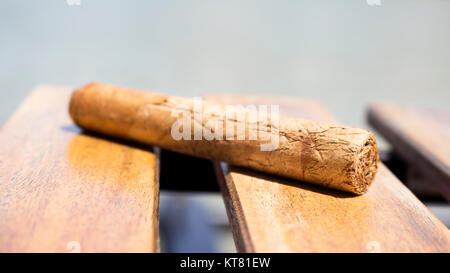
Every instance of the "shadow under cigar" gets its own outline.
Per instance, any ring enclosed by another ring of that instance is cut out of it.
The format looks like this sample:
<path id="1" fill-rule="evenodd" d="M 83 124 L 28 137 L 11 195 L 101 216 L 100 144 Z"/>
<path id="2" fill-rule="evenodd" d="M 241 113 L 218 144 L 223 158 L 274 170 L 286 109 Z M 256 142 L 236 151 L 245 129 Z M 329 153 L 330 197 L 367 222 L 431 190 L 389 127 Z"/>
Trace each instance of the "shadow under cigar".
<path id="1" fill-rule="evenodd" d="M 153 152 L 153 147 L 152 145 L 144 144 L 137 142 L 120 138 L 114 137 L 96 132 L 88 130 L 83 129 L 73 124 L 70 125 L 62 126 L 61 129 L 72 133 L 77 133 L 88 136 L 101 139 L 104 140 L 112 141 L 118 144 L 125 145 L 138 149 Z"/>
<path id="2" fill-rule="evenodd" d="M 302 181 L 265 173 L 247 169 L 242 167 L 236 166 L 230 166 L 229 169 L 230 170 L 237 173 L 276 183 L 282 184 L 287 186 L 299 188 L 317 193 L 326 195 L 330 195 L 337 198 L 351 198 L 358 197 L 358 195 L 329 188 L 323 186 L 317 185 L 307 182 Z"/>

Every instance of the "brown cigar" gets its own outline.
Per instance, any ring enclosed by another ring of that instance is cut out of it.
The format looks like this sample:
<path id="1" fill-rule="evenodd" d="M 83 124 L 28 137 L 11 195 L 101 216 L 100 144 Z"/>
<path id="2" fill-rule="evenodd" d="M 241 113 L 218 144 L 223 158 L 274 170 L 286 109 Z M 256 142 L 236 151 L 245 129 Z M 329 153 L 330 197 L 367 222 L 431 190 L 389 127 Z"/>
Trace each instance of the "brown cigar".
<path id="1" fill-rule="evenodd" d="M 351 127 L 321 123 L 314 121 L 277 116 L 277 107 L 254 109 L 214 105 L 194 99 L 188 99 L 97 83 L 91 83 L 75 91 L 72 96 L 69 108 L 70 115 L 76 124 L 85 129 L 161 147 L 173 151 L 214 160 L 218 160 L 264 172 L 322 185 L 328 187 L 358 194 L 364 193 L 372 182 L 377 171 L 378 150 L 374 135 L 367 130 Z"/>

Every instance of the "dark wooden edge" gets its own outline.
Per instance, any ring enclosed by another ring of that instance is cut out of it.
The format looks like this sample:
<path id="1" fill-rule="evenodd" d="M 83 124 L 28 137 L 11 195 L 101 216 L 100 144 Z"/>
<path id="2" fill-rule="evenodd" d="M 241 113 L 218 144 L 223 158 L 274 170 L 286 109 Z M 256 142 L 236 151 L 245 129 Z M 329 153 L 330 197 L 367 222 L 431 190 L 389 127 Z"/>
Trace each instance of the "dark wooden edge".
<path id="1" fill-rule="evenodd" d="M 422 150 L 417 146 L 412 145 L 413 141 L 406 135 L 400 131 L 387 119 L 377 112 L 375 106 L 371 105 L 368 110 L 367 119 L 370 125 L 374 127 L 379 133 L 385 137 L 387 141 L 391 143 L 395 152 L 405 161 L 413 166 L 425 177 L 427 177 L 434 186 L 446 200 L 450 202 L 450 177 L 445 170 L 445 166 L 441 166 L 441 162 L 432 155 Z"/>
<path id="2" fill-rule="evenodd" d="M 154 246 L 155 252 L 160 252 L 160 248 L 159 225 L 159 213 L 160 191 L 160 171 L 161 163 L 160 159 L 161 153 L 161 149 L 158 147 L 153 146 L 153 150 L 155 158 L 155 174 L 154 180 L 156 192 L 153 202 L 153 207 L 154 205 L 155 210 L 152 216 L 153 218 L 154 223 L 155 223 L 153 231 L 154 238 L 153 242 Z"/>
<path id="3" fill-rule="evenodd" d="M 215 161 L 213 163 L 216 176 L 226 209 L 237 252 L 244 253 L 254 253 L 255 251 L 242 207 L 238 195 L 231 177 L 228 173 L 229 165 L 223 162 Z"/>

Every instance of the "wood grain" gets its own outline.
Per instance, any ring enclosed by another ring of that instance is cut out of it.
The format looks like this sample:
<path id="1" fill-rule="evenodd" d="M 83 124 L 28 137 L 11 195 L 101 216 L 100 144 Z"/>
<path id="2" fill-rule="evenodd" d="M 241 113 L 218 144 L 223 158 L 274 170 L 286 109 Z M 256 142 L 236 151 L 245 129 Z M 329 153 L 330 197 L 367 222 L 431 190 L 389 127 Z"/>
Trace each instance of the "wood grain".
<path id="1" fill-rule="evenodd" d="M 321 188 L 314 185 L 249 171 L 222 163 L 216 162 L 215 167 L 238 251 L 245 252 L 448 252 L 450 248 L 450 236 L 449 231 L 382 163 L 372 185 L 366 194 L 358 196 Z M 213 94 L 204 96 L 207 100 L 218 103 L 235 104 L 280 104 L 280 114 L 331 122 L 337 122 L 318 102 L 287 98 L 268 97 L 264 98 L 246 96 Z"/>
<path id="2" fill-rule="evenodd" d="M 4 126 L 0 132 L 0 142 L 3 146 L 0 150 L 0 252 L 153 252 L 157 251 L 158 230 L 159 166 L 158 156 L 153 152 L 152 147 L 135 145 L 81 132 L 70 120 L 67 109 L 71 88 L 42 87 L 32 93 Z"/>
<path id="3" fill-rule="evenodd" d="M 429 108 L 410 105 L 373 104 L 369 107 L 368 116 L 368 120 L 371 125 L 392 144 L 392 146 L 396 153 L 416 170 L 445 198 L 450 202 L 450 147 L 449 143 L 450 137 L 450 108 Z"/>

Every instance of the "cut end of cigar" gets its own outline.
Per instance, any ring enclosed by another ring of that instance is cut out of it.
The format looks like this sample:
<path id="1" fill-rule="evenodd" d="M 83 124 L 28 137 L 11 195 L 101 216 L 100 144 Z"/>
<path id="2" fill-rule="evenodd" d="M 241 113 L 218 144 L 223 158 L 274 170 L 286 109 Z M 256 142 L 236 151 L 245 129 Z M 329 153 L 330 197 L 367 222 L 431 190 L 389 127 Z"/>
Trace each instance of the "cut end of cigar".
<path id="1" fill-rule="evenodd" d="M 379 159 L 378 148 L 374 135 L 369 132 L 369 136 L 359 152 L 358 152 L 355 160 L 354 171 L 352 175 L 352 179 L 354 188 L 356 194 L 362 194 L 366 192 L 373 181 L 377 172 Z"/>
<path id="2" fill-rule="evenodd" d="M 84 90 L 86 90 L 90 88 L 95 88 L 97 85 L 100 86 L 103 84 L 96 82 L 92 82 L 90 83 L 89 83 L 84 86 L 74 90 L 72 93 L 71 98 L 69 104 L 69 114 L 71 118 L 75 123 L 75 124 L 80 125 L 79 118 L 80 117 L 79 113 L 80 107 L 81 109 L 80 103 L 82 103 L 82 99 L 81 98 L 83 91 Z"/>
<path id="3" fill-rule="evenodd" d="M 77 105 L 79 101 L 77 98 L 80 94 L 80 89 L 77 89 L 73 91 L 71 97 L 69 104 L 69 114 L 72 120 L 78 125 L 77 118 L 77 111 L 78 107 Z"/>

